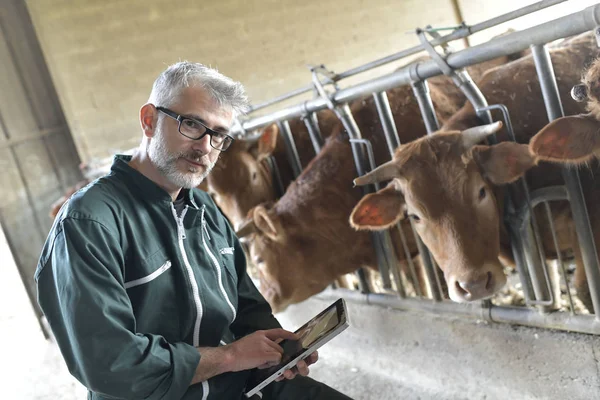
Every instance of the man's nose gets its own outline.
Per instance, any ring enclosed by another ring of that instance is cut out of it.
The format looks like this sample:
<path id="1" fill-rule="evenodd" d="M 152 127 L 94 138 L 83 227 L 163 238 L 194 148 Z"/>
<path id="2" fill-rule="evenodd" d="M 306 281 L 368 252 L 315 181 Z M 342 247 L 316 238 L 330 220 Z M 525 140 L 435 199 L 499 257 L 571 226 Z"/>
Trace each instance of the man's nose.
<path id="1" fill-rule="evenodd" d="M 200 139 L 193 142 L 192 149 L 195 151 L 199 152 L 204 155 L 210 153 L 213 149 L 210 144 L 210 142 L 211 138 L 209 134 L 206 134 L 205 136 Z"/>

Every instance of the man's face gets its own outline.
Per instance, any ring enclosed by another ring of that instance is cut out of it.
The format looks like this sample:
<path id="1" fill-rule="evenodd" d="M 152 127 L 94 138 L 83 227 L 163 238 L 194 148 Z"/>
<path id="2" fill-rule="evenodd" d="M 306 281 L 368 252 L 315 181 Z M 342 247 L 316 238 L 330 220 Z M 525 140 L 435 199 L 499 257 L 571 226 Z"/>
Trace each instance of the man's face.
<path id="1" fill-rule="evenodd" d="M 192 140 L 179 133 L 178 128 L 179 122 L 157 111 L 159 117 L 152 137 L 149 144 L 148 152 L 150 159 L 157 168 L 170 182 L 179 187 L 190 188 L 198 186 L 209 173 L 217 161 L 220 151 L 211 147 L 210 142 L 211 138 L 208 134 L 199 140 Z M 200 121 L 213 130 L 222 131 L 227 131 L 232 123 L 233 115 L 231 109 L 227 107 L 221 107 L 200 87 L 188 87 L 182 91 L 178 101 L 168 108 L 178 114 Z"/>

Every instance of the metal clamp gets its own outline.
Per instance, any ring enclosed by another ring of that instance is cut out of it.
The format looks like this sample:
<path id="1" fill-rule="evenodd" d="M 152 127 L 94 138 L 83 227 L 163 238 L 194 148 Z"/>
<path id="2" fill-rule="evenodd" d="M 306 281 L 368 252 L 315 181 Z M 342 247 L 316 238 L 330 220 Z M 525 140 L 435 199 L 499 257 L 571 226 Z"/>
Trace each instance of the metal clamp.
<path id="1" fill-rule="evenodd" d="M 336 75 L 333 71 L 329 70 L 322 64 L 318 66 L 313 66 L 310 68 L 312 76 L 312 82 L 315 89 L 321 98 L 322 97 L 330 110 L 335 111 L 336 109 L 336 105 L 333 99 L 335 93 L 328 93 L 324 87 L 323 83 L 320 79 L 320 75 L 325 77 L 327 81 L 326 80 L 325 84 L 331 84 L 335 87 L 335 91 L 339 90 L 335 81 Z"/>

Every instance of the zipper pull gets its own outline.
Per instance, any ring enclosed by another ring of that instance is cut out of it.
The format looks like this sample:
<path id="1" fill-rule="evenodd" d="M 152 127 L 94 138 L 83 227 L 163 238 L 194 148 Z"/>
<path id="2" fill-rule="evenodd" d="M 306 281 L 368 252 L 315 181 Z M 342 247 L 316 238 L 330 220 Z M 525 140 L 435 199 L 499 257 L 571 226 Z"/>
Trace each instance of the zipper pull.
<path id="1" fill-rule="evenodd" d="M 205 209 L 206 206 L 204 204 L 201 209 L 201 221 L 202 227 L 207 236 L 209 241 L 211 241 L 211 238 L 209 232 L 207 228 L 207 223 L 204 217 Z"/>
<path id="2" fill-rule="evenodd" d="M 203 220 L 202 223 L 203 228 L 207 236 L 209 241 L 211 241 L 211 238 L 209 232 L 207 228 L 207 224 L 205 220 Z"/>
<path id="3" fill-rule="evenodd" d="M 183 222 L 183 218 L 179 218 L 178 221 L 178 233 L 180 238 L 182 239 L 186 239 L 185 228 L 184 230 Z"/>

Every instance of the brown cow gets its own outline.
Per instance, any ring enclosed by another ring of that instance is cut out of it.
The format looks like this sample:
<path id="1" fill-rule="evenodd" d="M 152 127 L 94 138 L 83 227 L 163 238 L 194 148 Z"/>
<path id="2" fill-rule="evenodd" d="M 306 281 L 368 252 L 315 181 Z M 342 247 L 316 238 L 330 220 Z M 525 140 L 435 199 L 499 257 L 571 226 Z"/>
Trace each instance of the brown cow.
<path id="1" fill-rule="evenodd" d="M 241 139 L 235 140 L 228 150 L 221 154 L 215 167 L 206 179 L 207 190 L 234 227 L 238 228 L 245 219 L 249 210 L 260 203 L 273 201 L 280 196 L 276 193 L 273 173 L 266 159 L 273 155 L 284 190 L 288 187 L 294 178 L 292 166 L 288 160 L 284 141 L 280 138 L 279 129 L 275 123 L 263 129 L 258 139 L 250 140 Z M 315 154 L 307 129 L 303 121 L 298 118 L 289 121 L 299 158 L 302 166 L 306 166 Z M 324 110 L 317 114 L 320 130 L 325 138 L 329 136 L 337 119 L 332 111 Z"/>
<path id="2" fill-rule="evenodd" d="M 261 292 L 276 311 L 281 311 L 290 304 L 301 301 L 321 291 L 336 278 L 364 266 L 376 267 L 376 259 L 370 237 L 367 233 L 353 231 L 347 222 L 347 218 L 362 195 L 362 191 L 350 185 L 356 172 L 348 137 L 341 133 L 342 127 L 338 124 L 336 132 L 327 141 L 323 149 L 289 188 L 281 199 L 273 205 L 260 205 L 251 211 L 252 220 L 250 225 L 255 231 L 249 243 L 251 259 L 260 271 Z M 408 142 L 426 134 L 417 103 L 409 86 L 389 90 L 388 96 L 401 142 Z M 390 159 L 373 98 L 370 97 L 352 104 L 351 109 L 364 138 L 369 139 L 373 145 L 377 164 Z M 456 112 L 465 100 L 461 93 L 447 77 L 437 77 L 429 80 L 431 96 L 436 109 L 438 119 L 443 122 Z M 410 242 L 411 257 L 418 253 L 409 225 L 405 224 L 403 228 Z M 405 259 L 403 251 L 399 250 L 396 254 L 401 262 Z M 482 67 L 474 71 L 474 78 L 478 77 L 478 72 Z M 506 59 L 493 62 L 501 63 Z"/>
<path id="3" fill-rule="evenodd" d="M 216 167 L 207 178 L 208 191 L 234 227 L 238 228 L 251 208 L 263 202 L 274 201 L 279 197 L 275 191 L 272 173 L 265 159 L 273 155 L 281 177 L 282 189 L 286 189 L 294 179 L 292 168 L 288 160 L 283 140 L 279 136 L 279 129 L 275 123 L 261 131 L 259 140 L 236 140 L 226 152 L 222 153 Z M 300 119 L 296 118 L 289 121 L 302 167 L 306 166 L 315 155 L 306 126 Z M 513 54 L 470 67 L 468 71 L 473 79 L 479 79 L 486 70 L 519 58 L 526 52 Z M 331 110 L 322 110 L 317 113 L 320 130 L 325 140 L 339 122 Z M 464 97 L 458 88 L 443 83 L 448 100 L 455 104 L 464 104 Z M 377 115 L 372 114 L 369 118 L 373 120 L 372 127 L 379 123 Z M 435 78 L 429 81 L 435 85 L 438 80 L 447 78 Z M 444 115 L 445 109 L 441 109 L 443 121 L 449 115 Z M 405 96 L 413 97 L 411 93 Z"/>
<path id="4" fill-rule="evenodd" d="M 478 132 L 459 132 L 466 127 L 478 124 L 472 105 L 467 105 L 445 124 L 439 133 L 399 147 L 392 161 L 357 179 L 357 185 L 378 181 L 393 180 L 386 188 L 361 200 L 352 213 L 351 224 L 358 229 L 380 230 L 408 216 L 414 220 L 418 233 L 444 272 L 451 299 L 460 302 L 486 298 L 500 289 L 506 280 L 499 257 L 510 263 L 511 257 L 508 239 L 501 219 L 505 189 L 502 185 L 515 181 L 536 164 L 536 158 L 530 155 L 527 145 L 508 142 L 492 146 L 476 145 L 501 126 L 493 125 Z M 479 85 L 490 104 L 498 103 L 505 104 L 510 111 L 518 142 L 525 143 L 548 122 L 532 56 L 529 56 L 486 72 Z M 572 86 L 580 81 L 579 71 L 598 53 L 593 35 L 587 34 L 565 42 L 564 47 L 550 50 L 561 96 L 566 99 Z M 562 183 L 560 170 L 548 163 L 531 170 L 526 179 L 531 189 Z M 568 208 L 559 202 L 552 208 L 561 224 L 558 228 L 559 241 L 563 247 L 577 247 Z M 550 230 L 542 226 L 543 246 L 548 257 L 553 257 L 553 248 Z M 566 114 L 577 114 L 583 109 L 574 102 L 565 102 Z M 589 299 L 585 299 L 585 285 L 579 285 L 578 289 L 583 295 L 586 306 L 590 307 Z M 507 140 L 506 132 L 499 132 L 498 140 Z M 579 265 L 576 274 L 580 277 L 585 272 Z M 577 278 L 576 283 L 585 282 L 585 278 Z"/>

